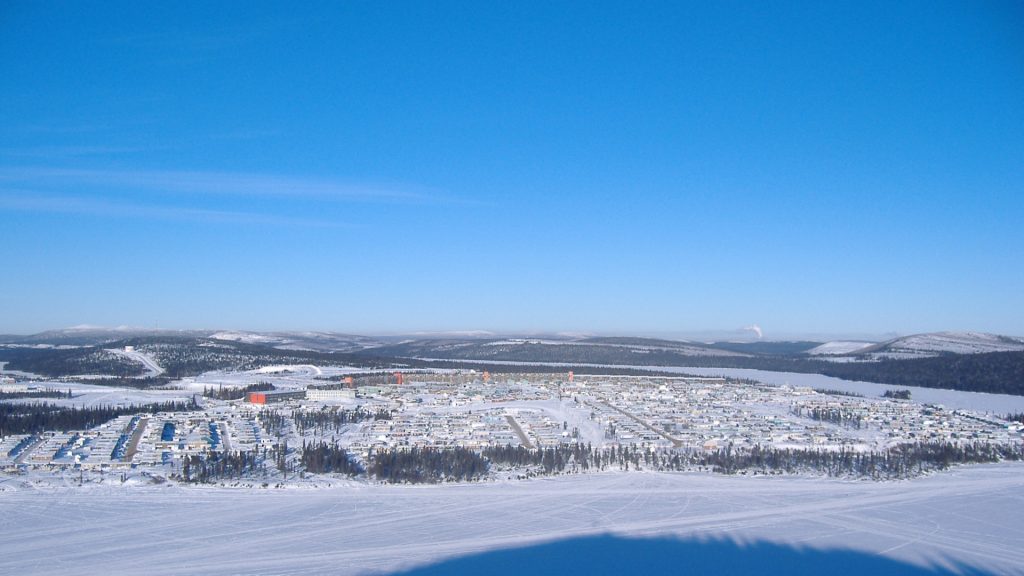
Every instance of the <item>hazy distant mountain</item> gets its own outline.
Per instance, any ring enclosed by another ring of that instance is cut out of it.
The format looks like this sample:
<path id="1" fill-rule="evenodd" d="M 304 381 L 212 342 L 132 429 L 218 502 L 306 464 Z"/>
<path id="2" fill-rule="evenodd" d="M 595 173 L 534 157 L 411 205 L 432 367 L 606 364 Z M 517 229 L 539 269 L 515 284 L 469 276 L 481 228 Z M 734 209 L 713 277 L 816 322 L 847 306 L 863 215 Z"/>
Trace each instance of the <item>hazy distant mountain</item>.
<path id="1" fill-rule="evenodd" d="M 14 344 L 0 344 L 0 362 L 8 362 L 8 369 L 54 376 L 101 374 L 122 377 L 144 375 L 145 367 L 125 355 L 112 353 L 106 349 L 133 346 L 140 353 L 148 355 L 164 370 L 163 377 L 177 378 L 214 370 L 249 370 L 276 364 L 306 364 L 371 368 L 440 366 L 500 370 L 510 363 L 552 363 L 560 365 L 600 365 L 660 367 L 677 366 L 760 369 L 781 372 L 817 373 L 848 379 L 899 385 L 1024 394 L 1024 339 L 983 333 L 949 332 L 908 336 L 877 344 L 847 341 L 825 342 L 725 342 L 713 343 L 630 337 L 481 337 L 421 338 L 398 340 L 396 336 L 378 338 L 327 332 L 169 331 L 78 327 L 19 337 Z"/>
<path id="2" fill-rule="evenodd" d="M 330 332 L 271 332 L 204 330 L 165 330 L 128 327 L 111 328 L 85 325 L 46 331 L 31 335 L 10 335 L 0 336 L 0 344 L 39 347 L 69 347 L 94 346 L 122 341 L 129 338 L 152 337 L 193 338 L 210 338 L 218 340 L 264 345 L 285 350 L 303 350 L 333 352 L 349 352 L 382 345 L 382 340 L 363 336 Z"/>
<path id="3" fill-rule="evenodd" d="M 129 327 L 116 327 L 112 328 L 87 325 L 81 325 L 68 328 L 45 331 L 36 334 L 24 336 L 13 336 L 4 339 L 1 343 L 31 346 L 93 346 L 123 340 L 128 337 L 149 336 L 170 336 L 203 337 L 210 335 L 210 331 L 194 330 L 177 331 L 173 330 L 164 330 Z"/>
<path id="4" fill-rule="evenodd" d="M 715 342 L 711 343 L 690 341 L 636 337 L 604 336 L 573 339 L 552 337 L 548 338 L 526 337 L 482 340 L 458 338 L 440 339 L 414 339 L 383 346 L 373 352 L 386 355 L 427 358 L 447 358 L 472 360 L 582 362 L 660 364 L 683 362 L 692 357 L 724 357 L 783 356 L 798 355 L 818 346 L 821 342 L 791 341 Z"/>
<path id="5" fill-rule="evenodd" d="M 368 354 L 393 357 L 449 359 L 479 361 L 585 363 L 633 365 L 682 365 L 689 357 L 744 357 L 750 355 L 744 353 L 720 349 L 704 344 L 680 341 L 626 337 L 601 337 L 580 339 L 506 338 L 485 340 L 448 339 L 411 340 L 367 350 Z"/>
<path id="6" fill-rule="evenodd" d="M 821 342 L 797 340 L 799 341 L 764 341 L 742 342 L 717 342 L 709 344 L 709 347 L 718 349 L 757 355 L 779 355 L 784 356 L 808 353 L 808 351 L 820 346 Z"/>
<path id="7" fill-rule="evenodd" d="M 129 327 L 112 328 L 84 325 L 27 335 L 1 335 L 0 344 L 43 347 L 93 346 L 138 337 L 179 337 L 202 338 L 266 346 L 286 350 L 303 350 L 327 352 L 353 352 L 378 348 L 380 355 L 411 356 L 441 358 L 520 360 L 530 353 L 555 347 L 541 355 L 592 356 L 604 351 L 610 356 L 635 357 L 639 355 L 664 353 L 674 356 L 783 356 L 806 355 L 826 357 L 855 357 L 862 360 L 917 358 L 946 354 L 969 354 L 1024 351 L 1024 338 L 976 332 L 938 332 L 899 337 L 881 343 L 852 340 L 840 340 L 827 342 L 795 341 L 732 341 L 704 342 L 655 338 L 608 336 L 594 337 L 575 337 L 553 333 L 549 335 L 503 336 L 483 331 L 414 333 L 381 337 L 371 337 L 346 333 L 319 331 L 166 330 Z"/>
<path id="8" fill-rule="evenodd" d="M 851 356 L 872 360 L 885 359 L 907 359 L 931 357 L 948 354 L 979 354 L 997 352 L 1015 352 L 1024 351 L 1024 338 L 976 332 L 938 332 L 906 336 L 875 344 L 862 342 L 844 341 L 829 342 L 815 348 L 807 353 L 814 355 Z"/>
<path id="9" fill-rule="evenodd" d="M 351 352 L 379 346 L 383 344 L 381 340 L 363 336 L 330 332 L 261 332 L 239 331 L 220 331 L 210 335 L 212 339 L 246 343 L 251 344 L 261 344 L 284 350 L 305 350 L 331 352 Z"/>

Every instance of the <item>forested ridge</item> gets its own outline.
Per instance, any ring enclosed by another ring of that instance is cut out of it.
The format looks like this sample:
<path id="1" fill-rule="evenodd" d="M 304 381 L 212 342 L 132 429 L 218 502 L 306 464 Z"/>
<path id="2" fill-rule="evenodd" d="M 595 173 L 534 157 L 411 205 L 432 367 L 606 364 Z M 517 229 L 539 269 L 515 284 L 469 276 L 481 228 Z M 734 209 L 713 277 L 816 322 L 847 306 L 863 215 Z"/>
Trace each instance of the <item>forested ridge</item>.
<path id="1" fill-rule="evenodd" d="M 809 373 L 884 384 L 1024 395 L 1024 352 L 996 352 L 977 354 L 943 354 L 934 357 L 843 362 L 834 362 L 804 355 L 778 353 L 693 355 L 669 348 L 623 346 L 611 343 L 621 339 L 608 338 L 586 343 L 550 344 L 530 341 L 512 344 L 499 341 L 419 341 L 347 353 L 283 350 L 263 345 L 197 338 L 149 337 L 130 339 L 103 346 L 131 346 L 152 356 L 166 371 L 162 378 L 137 378 L 145 372 L 141 364 L 98 347 L 69 349 L 0 348 L 0 361 L 8 362 L 7 368 L 56 377 L 84 374 L 109 374 L 116 378 L 90 382 L 137 387 L 159 386 L 172 378 L 194 376 L 210 370 L 250 370 L 277 364 L 345 365 L 366 368 L 425 368 L 438 367 L 488 370 L 494 373 L 522 371 L 522 366 L 493 362 L 554 363 L 558 366 L 531 365 L 530 371 L 559 373 L 571 369 L 579 373 L 621 374 L 658 373 L 658 367 L 740 368 L 784 372 Z M 785 347 L 750 347 L 746 350 L 785 350 Z M 617 365 L 613 367 L 584 366 L 580 364 Z M 628 366 L 644 367 L 648 372 Z"/>

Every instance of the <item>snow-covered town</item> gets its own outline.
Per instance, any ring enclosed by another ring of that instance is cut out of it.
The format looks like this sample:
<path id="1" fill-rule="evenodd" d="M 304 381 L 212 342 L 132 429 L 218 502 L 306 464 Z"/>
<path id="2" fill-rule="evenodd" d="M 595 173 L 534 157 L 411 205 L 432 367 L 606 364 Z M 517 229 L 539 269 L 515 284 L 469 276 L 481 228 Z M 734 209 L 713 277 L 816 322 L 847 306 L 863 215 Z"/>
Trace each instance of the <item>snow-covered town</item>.
<path id="1" fill-rule="evenodd" d="M 923 443 L 996 446 L 1009 451 L 1022 449 L 1022 424 L 988 413 L 892 398 L 870 397 L 717 377 L 614 376 L 536 373 L 493 374 L 468 370 L 353 373 L 344 369 L 281 365 L 249 372 L 205 374 L 159 390 L 115 390 L 87 385 L 12 380 L 0 385 L 0 393 L 17 396 L 16 403 L 44 402 L 71 408 L 114 403 L 131 411 L 87 429 L 4 435 L 0 441 L 0 466 L 6 474 L 18 475 L 41 471 L 77 474 L 81 482 L 100 481 L 113 471 L 123 480 L 134 474 L 163 479 L 180 478 L 186 459 L 210 460 L 229 453 L 246 453 L 265 461 L 261 470 L 278 481 L 308 482 L 319 476 L 331 477 L 331 470 L 307 470 L 302 463 L 304 446 L 323 443 L 343 450 L 351 460 L 365 464 L 374 452 L 461 448 L 475 451 L 506 446 L 532 450 L 580 445 L 599 451 L 625 449 L 687 455 L 758 450 L 790 450 L 867 453 Z M 178 402 L 168 411 L 129 410 L 171 400 Z"/>
<path id="2" fill-rule="evenodd" d="M 1024 576 L 1024 0 L 909 2 L 46 2 L 0 2 L 0 575 L 293 576 L 725 575 L 730 576 Z"/>

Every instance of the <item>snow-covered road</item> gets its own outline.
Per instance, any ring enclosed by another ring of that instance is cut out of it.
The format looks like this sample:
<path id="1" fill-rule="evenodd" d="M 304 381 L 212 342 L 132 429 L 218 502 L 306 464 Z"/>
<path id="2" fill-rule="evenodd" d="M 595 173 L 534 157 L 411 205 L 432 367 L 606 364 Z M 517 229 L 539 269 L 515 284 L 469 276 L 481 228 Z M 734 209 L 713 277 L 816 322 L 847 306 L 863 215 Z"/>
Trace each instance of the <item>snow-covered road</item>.
<path id="1" fill-rule="evenodd" d="M 766 541 L 790 546 L 854 550 L 922 564 L 963 565 L 996 573 L 1024 574 L 1024 464 L 1003 464 L 962 468 L 917 480 L 884 483 L 792 477 L 726 477 L 706 474 L 612 473 L 518 482 L 421 487 L 356 486 L 319 489 L 229 489 L 122 486 L 50 489 L 21 488 L 0 493 L 0 574 L 141 574 L 346 574 L 392 570 L 470 553 L 598 533 L 643 536 L 675 535 L 694 538 L 725 538 L 741 542 Z"/>
<path id="2" fill-rule="evenodd" d="M 107 352 L 123 356 L 137 362 L 142 363 L 148 372 L 143 377 L 155 377 L 163 374 L 165 370 L 153 358 L 146 354 L 138 351 L 127 351 L 123 349 L 106 349 Z"/>

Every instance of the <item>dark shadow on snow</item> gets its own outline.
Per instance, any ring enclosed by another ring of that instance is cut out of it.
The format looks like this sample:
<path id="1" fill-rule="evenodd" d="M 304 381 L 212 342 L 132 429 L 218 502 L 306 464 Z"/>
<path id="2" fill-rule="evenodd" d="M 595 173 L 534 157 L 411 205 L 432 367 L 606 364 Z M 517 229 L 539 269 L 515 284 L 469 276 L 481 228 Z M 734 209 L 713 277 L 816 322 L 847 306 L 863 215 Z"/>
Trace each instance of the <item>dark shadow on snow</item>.
<path id="1" fill-rule="evenodd" d="M 520 548 L 498 550 L 455 558 L 397 573 L 410 576 L 447 575 L 497 575 L 521 576 L 545 574 L 596 576 L 607 575 L 624 576 L 636 574 L 729 575 L 864 576 L 907 575 L 915 576 L 982 575 L 988 573 L 959 565 L 953 570 L 938 567 L 928 568 L 902 562 L 871 554 L 845 550 L 822 550 L 765 543 L 741 544 L 725 540 L 700 541 L 669 538 L 625 538 L 607 535 L 571 539 Z"/>

